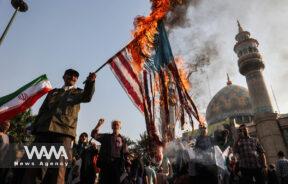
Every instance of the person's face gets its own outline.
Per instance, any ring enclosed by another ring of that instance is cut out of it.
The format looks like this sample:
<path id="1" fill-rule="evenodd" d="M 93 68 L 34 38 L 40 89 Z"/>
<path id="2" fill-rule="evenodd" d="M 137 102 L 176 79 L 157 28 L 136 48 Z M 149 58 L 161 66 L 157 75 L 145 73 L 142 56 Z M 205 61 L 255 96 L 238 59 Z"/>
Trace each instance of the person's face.
<path id="1" fill-rule="evenodd" d="M 156 163 L 161 163 L 163 159 L 163 147 L 161 146 L 156 146 L 155 151 L 155 159 Z"/>
<path id="2" fill-rule="evenodd" d="M 135 155 L 134 154 L 130 154 L 128 157 L 128 158 L 131 162 L 135 157 Z"/>
<path id="3" fill-rule="evenodd" d="M 117 133 L 116 134 L 120 133 L 121 127 L 121 126 L 120 122 L 114 122 L 113 121 L 112 126 L 113 133 Z"/>
<path id="4" fill-rule="evenodd" d="M 84 136 L 86 135 L 81 135 L 79 138 L 79 142 L 83 143 L 88 141 L 88 137 Z"/>
<path id="5" fill-rule="evenodd" d="M 74 86 L 76 83 L 78 79 L 79 78 L 75 75 L 71 74 L 65 74 L 63 77 L 65 85 L 66 86 Z"/>
<path id="6" fill-rule="evenodd" d="M 11 121 L 7 120 L 3 122 L 2 121 L 1 126 L 4 133 L 5 133 L 9 130 L 10 126 L 10 122 Z"/>

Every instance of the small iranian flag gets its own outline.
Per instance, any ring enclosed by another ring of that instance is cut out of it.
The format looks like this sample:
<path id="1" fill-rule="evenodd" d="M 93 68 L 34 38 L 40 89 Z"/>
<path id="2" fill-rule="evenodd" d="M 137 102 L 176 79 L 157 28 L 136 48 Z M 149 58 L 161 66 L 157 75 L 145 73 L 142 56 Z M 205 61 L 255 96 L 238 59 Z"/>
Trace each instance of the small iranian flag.
<path id="1" fill-rule="evenodd" d="M 29 83 L 25 85 L 13 93 L 6 96 L 0 98 L 0 122 L 3 121 L 7 120 L 12 118 L 18 114 L 23 112 L 29 108 L 40 98 L 51 90 L 52 90 L 52 87 L 46 75 L 43 75 Z"/>

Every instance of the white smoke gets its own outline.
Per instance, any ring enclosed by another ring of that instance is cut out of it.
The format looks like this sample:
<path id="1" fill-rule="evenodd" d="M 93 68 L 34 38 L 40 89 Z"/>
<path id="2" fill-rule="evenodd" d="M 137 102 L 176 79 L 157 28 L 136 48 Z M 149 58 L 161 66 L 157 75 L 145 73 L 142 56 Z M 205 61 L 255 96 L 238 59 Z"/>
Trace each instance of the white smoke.
<path id="1" fill-rule="evenodd" d="M 286 95 L 288 87 L 285 83 L 284 79 L 288 77 L 288 52 L 286 31 L 288 30 L 288 13 L 287 9 L 288 5 L 288 1 L 258 0 L 202 0 L 200 1 L 192 1 L 198 3 L 187 3 L 187 14 L 183 13 L 176 18 L 180 20 L 181 24 L 177 24 L 170 21 L 167 27 L 172 29 L 169 30 L 169 35 L 174 55 L 181 55 L 187 63 L 197 64 L 197 71 L 193 73 L 191 77 L 192 85 L 192 92 L 196 102 L 201 112 L 205 112 L 209 102 L 216 92 L 226 85 L 226 73 L 229 73 L 233 83 L 246 87 L 245 78 L 238 73 L 237 57 L 233 50 L 235 43 L 235 36 L 238 32 L 237 21 L 238 18 L 244 29 L 250 32 L 252 37 L 258 40 L 260 44 L 259 49 L 263 57 L 266 67 L 264 74 L 268 89 L 272 83 L 281 112 L 288 112 L 288 96 Z M 201 63 L 198 59 L 204 56 L 206 60 L 205 64 Z M 211 94 L 209 92 L 207 76 L 209 79 Z"/>

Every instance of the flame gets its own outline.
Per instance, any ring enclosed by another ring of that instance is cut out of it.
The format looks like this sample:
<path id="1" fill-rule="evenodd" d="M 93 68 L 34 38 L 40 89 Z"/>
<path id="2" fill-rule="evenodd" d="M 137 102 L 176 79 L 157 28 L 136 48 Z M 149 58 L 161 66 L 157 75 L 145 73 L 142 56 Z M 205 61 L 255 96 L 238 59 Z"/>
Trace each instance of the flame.
<path id="1" fill-rule="evenodd" d="M 160 90 L 159 78 L 159 74 L 157 73 L 155 73 L 155 77 L 153 81 L 153 89 L 155 92 L 159 92 Z"/>
<path id="2" fill-rule="evenodd" d="M 191 89 L 191 84 L 188 78 L 188 72 L 185 68 L 185 64 L 183 58 L 179 56 L 175 57 L 175 62 L 177 66 L 180 77 L 184 86 L 187 91 L 190 91 Z"/>
<path id="3" fill-rule="evenodd" d="M 158 21 L 162 19 L 163 19 L 170 9 L 170 1 L 172 0 L 150 0 L 152 4 L 151 12 L 148 17 L 139 16 L 135 18 L 134 23 L 135 29 L 132 33 L 134 37 L 134 42 L 130 44 L 130 51 L 131 51 L 134 62 L 133 66 L 136 68 L 136 71 L 141 71 L 146 60 L 146 59 L 150 57 L 153 49 L 154 39 L 155 34 L 157 33 L 157 29 Z"/>
<path id="4" fill-rule="evenodd" d="M 143 70 L 143 67 L 147 59 L 151 57 L 152 52 L 154 49 L 154 40 L 157 33 L 158 22 L 163 19 L 164 19 L 168 12 L 178 4 L 182 4 L 185 0 L 149 0 L 152 4 L 151 12 L 147 17 L 139 16 L 135 18 L 134 23 L 135 28 L 132 32 L 134 39 L 129 45 L 128 50 L 129 48 L 133 60 L 132 64 L 135 72 L 139 72 Z M 181 57 L 176 57 L 175 62 L 177 66 L 180 77 L 184 86 L 183 86 L 188 92 L 191 88 L 191 85 L 187 77 L 187 72 L 188 73 L 185 69 L 184 62 Z M 153 83 L 153 90 L 156 94 L 160 94 L 160 82 L 159 77 L 157 74 Z M 165 84 L 168 88 L 169 82 L 176 82 L 174 81 L 169 81 L 172 80 L 168 71 L 164 71 L 164 78 Z M 160 103 L 159 105 L 161 106 L 161 99 L 156 98 L 156 104 Z M 201 125 L 206 120 L 201 120 L 200 123 Z"/>
<path id="5" fill-rule="evenodd" d="M 185 89 L 189 92 L 191 89 L 191 84 L 188 78 L 188 72 L 186 68 L 185 70 L 185 63 L 182 57 L 178 56 L 174 58 L 180 77 Z M 156 72 L 155 75 L 153 82 L 153 91 L 157 93 L 158 92 L 160 91 L 159 76 L 158 72 L 157 74 Z M 169 73 L 168 72 L 170 71 L 164 71 L 164 76 L 165 84 L 168 88 L 169 84 L 169 82 L 176 82 L 168 75 L 172 75 Z M 171 80 L 173 81 L 170 81 Z"/>
<path id="6" fill-rule="evenodd" d="M 165 19 L 165 17 L 175 6 L 180 5 L 186 2 L 186 0 L 149 0 L 152 4 L 151 11 L 149 15 L 145 17 L 143 16 L 139 16 L 134 19 L 134 29 L 132 32 L 133 37 L 135 38 L 133 42 L 129 45 L 129 47 L 133 60 L 132 64 L 136 72 L 142 71 L 145 62 L 151 55 L 154 48 L 154 42 L 155 34 L 157 34 L 157 28 L 159 20 Z"/>
<path id="7" fill-rule="evenodd" d="M 199 126 L 202 126 L 207 127 L 206 123 L 207 125 L 206 120 L 206 119 L 204 115 L 200 114 L 199 115 Z"/>

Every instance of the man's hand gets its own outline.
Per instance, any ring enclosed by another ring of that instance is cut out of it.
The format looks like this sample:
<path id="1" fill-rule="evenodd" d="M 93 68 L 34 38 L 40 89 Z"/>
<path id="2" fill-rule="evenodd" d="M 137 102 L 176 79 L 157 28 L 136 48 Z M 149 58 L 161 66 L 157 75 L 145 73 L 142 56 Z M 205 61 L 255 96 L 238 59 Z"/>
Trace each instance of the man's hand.
<path id="1" fill-rule="evenodd" d="M 98 124 L 96 124 L 100 126 L 99 127 L 103 125 L 105 121 L 105 119 L 104 118 L 100 118 L 98 121 Z"/>
<path id="2" fill-rule="evenodd" d="M 99 128 L 103 125 L 105 120 L 103 119 L 105 118 L 100 118 L 97 124 L 93 130 L 92 129 L 91 135 L 95 140 L 98 134 Z"/>
<path id="3" fill-rule="evenodd" d="M 104 118 L 100 118 L 98 121 L 98 122 L 95 128 L 93 129 L 97 130 L 104 124 L 105 120 Z"/>
<path id="4" fill-rule="evenodd" d="M 96 79 L 96 73 L 93 72 L 88 74 L 90 75 L 87 77 L 87 81 L 94 82 Z"/>

